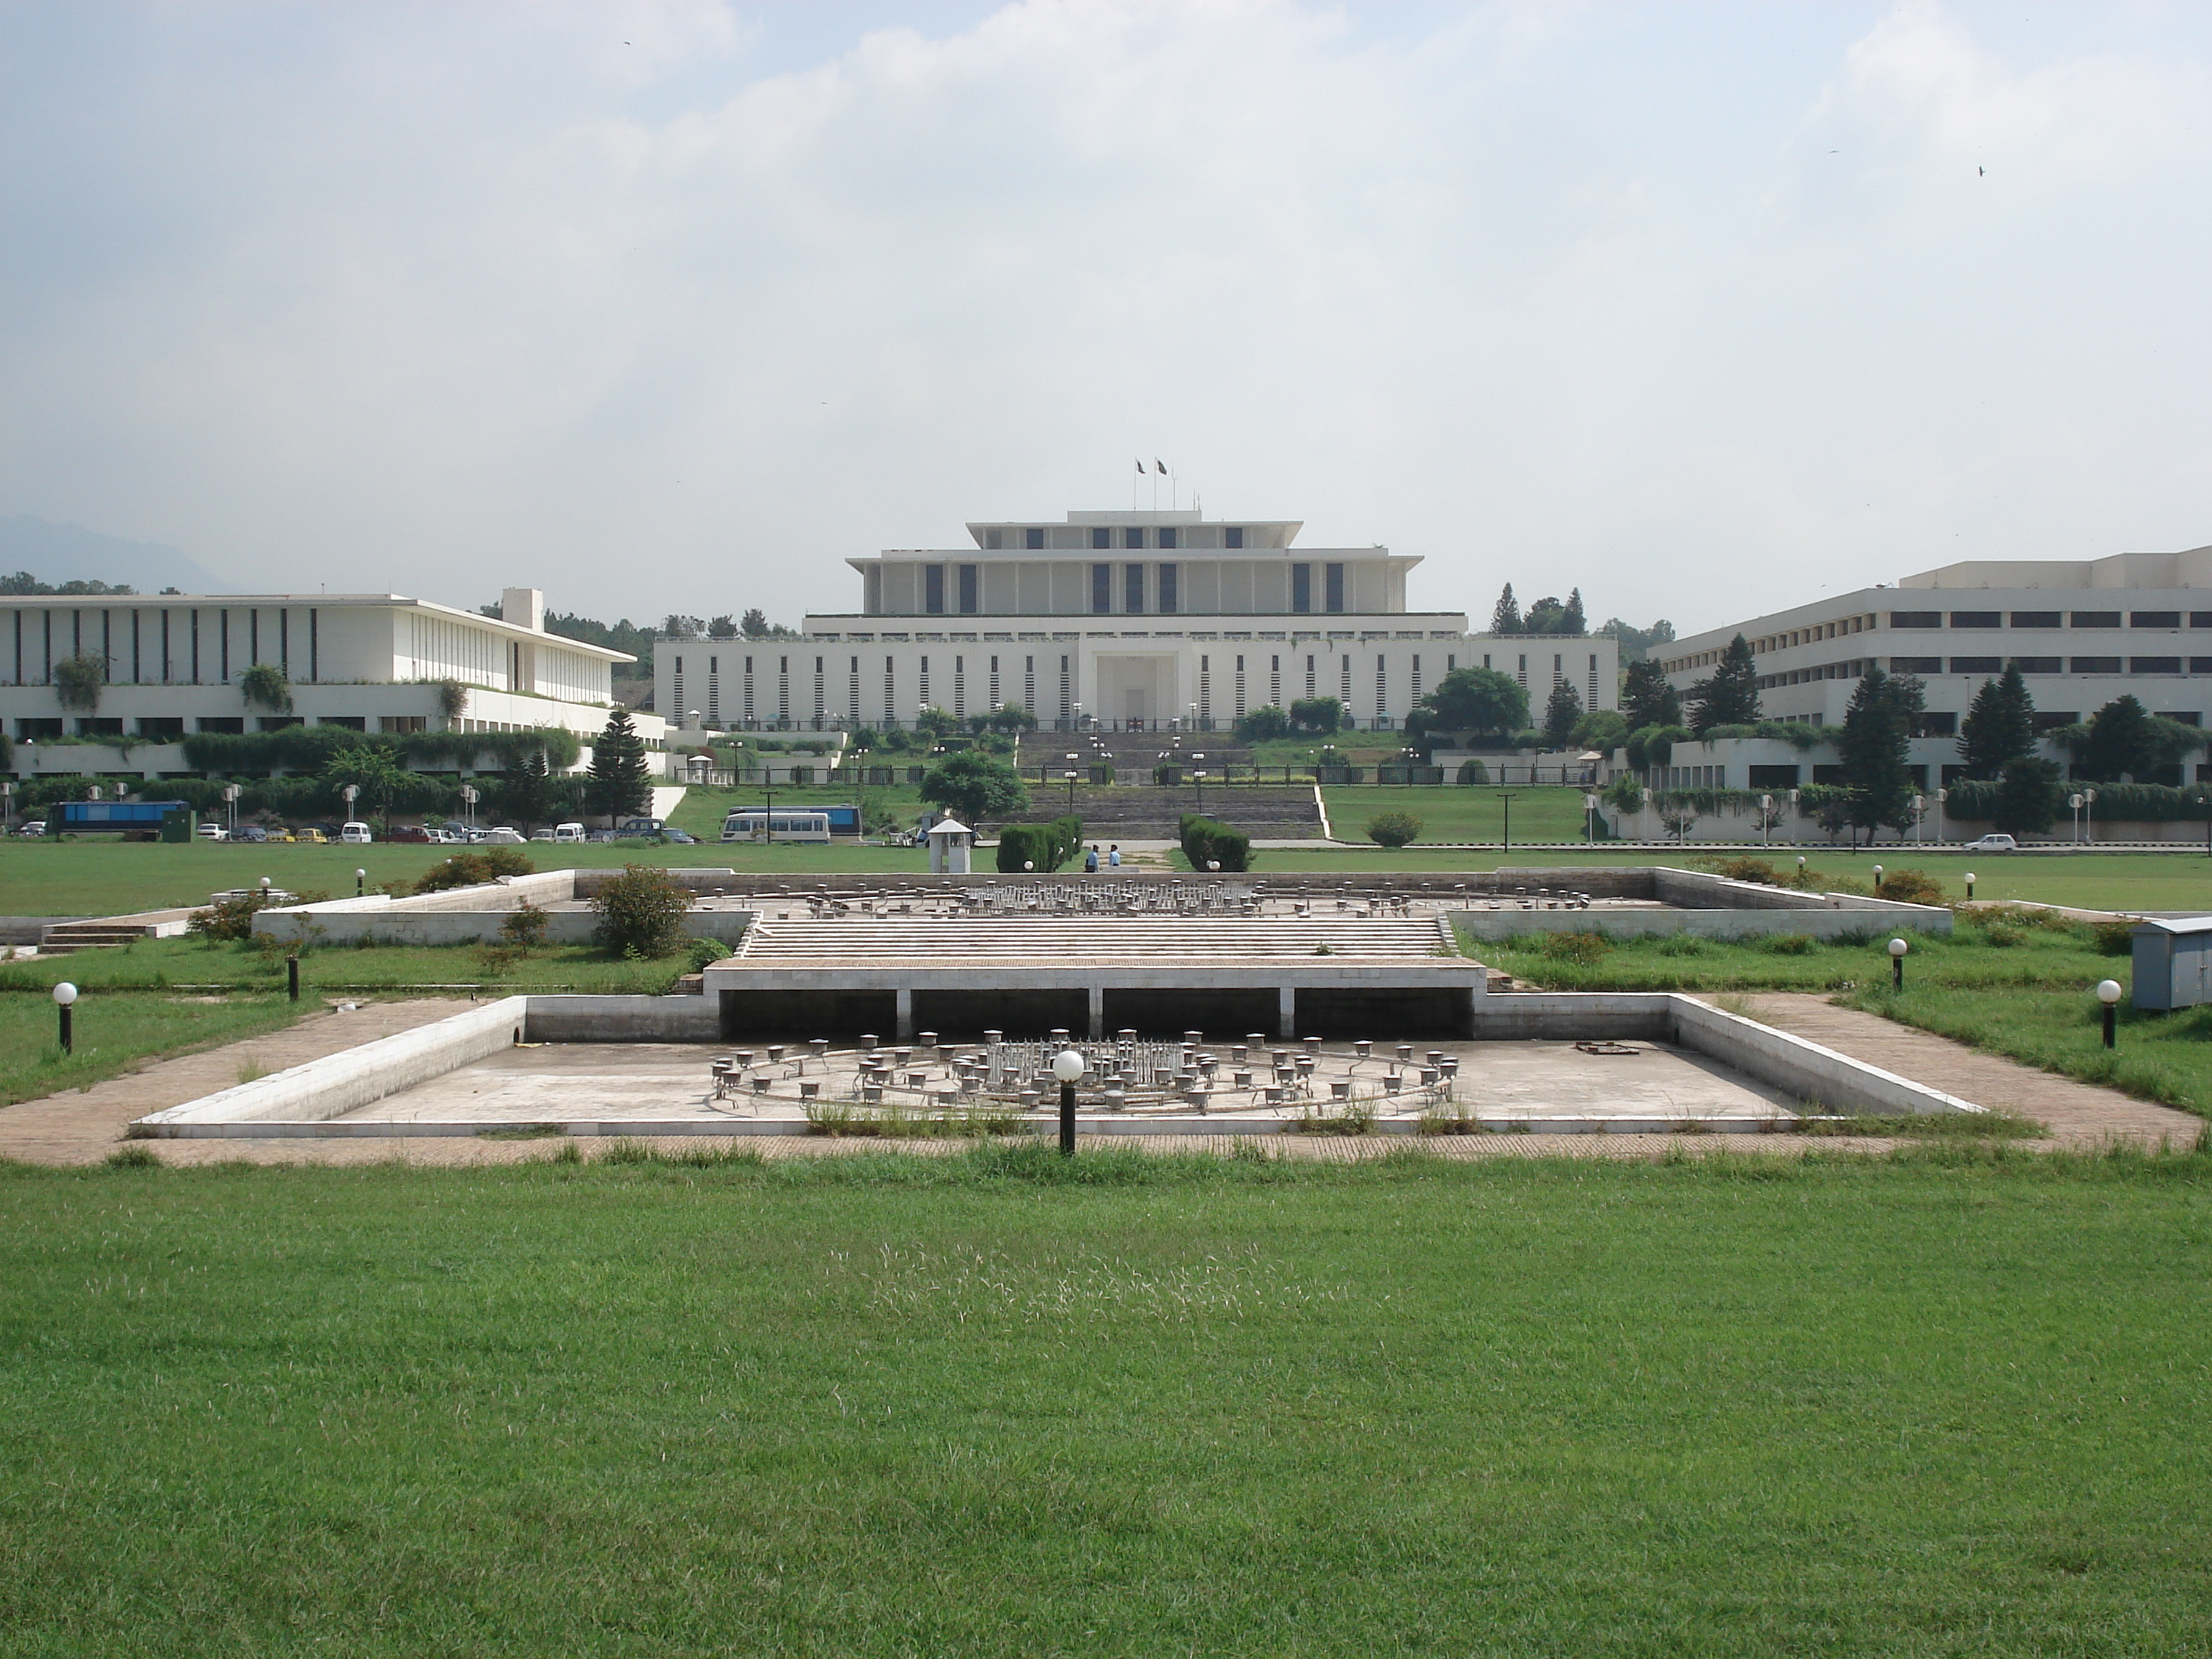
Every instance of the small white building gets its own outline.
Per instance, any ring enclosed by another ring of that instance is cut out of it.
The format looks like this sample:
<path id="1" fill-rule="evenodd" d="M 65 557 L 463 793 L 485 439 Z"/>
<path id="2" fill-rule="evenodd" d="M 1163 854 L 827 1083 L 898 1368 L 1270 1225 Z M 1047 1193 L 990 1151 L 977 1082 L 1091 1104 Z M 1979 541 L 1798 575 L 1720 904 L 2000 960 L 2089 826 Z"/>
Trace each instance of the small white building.
<path id="1" fill-rule="evenodd" d="M 1205 520 L 1197 511 L 1069 512 L 1064 523 L 979 521 L 967 526 L 973 547 L 943 550 L 892 550 L 848 560 L 862 581 L 860 611 L 808 616 L 799 640 L 668 641 L 656 650 L 655 708 L 672 722 L 747 731 L 908 726 L 927 707 L 963 719 L 1018 703 L 1048 729 L 1205 730 L 1231 725 L 1252 708 L 1336 697 L 1364 728 L 1391 729 L 1447 674 L 1462 666 L 1486 666 L 1515 677 L 1528 691 L 1536 720 L 1559 683 L 1572 684 L 1584 708 L 1617 708 L 1617 647 L 1609 637 L 1471 635 L 1466 612 L 1408 610 L 1408 575 L 1422 560 L 1382 548 L 1301 549 L 1298 520 Z"/>

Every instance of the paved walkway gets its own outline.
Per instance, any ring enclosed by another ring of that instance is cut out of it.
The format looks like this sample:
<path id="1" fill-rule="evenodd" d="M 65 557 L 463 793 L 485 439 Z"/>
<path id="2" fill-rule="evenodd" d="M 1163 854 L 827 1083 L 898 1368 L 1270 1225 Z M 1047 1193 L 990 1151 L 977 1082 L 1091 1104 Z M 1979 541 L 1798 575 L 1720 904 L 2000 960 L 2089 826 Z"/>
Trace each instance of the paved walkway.
<path id="1" fill-rule="evenodd" d="M 2050 1127 L 2053 1143 L 2077 1146 L 2121 1139 L 2150 1146 L 2162 1141 L 2178 1148 L 2193 1146 L 2205 1129 L 2204 1121 L 2191 1114 L 2033 1068 L 1862 1011 L 1842 1007 L 1814 994 L 1770 993 L 1753 996 L 1751 1015 L 1769 1024 L 1983 1106 L 2034 1119 Z"/>

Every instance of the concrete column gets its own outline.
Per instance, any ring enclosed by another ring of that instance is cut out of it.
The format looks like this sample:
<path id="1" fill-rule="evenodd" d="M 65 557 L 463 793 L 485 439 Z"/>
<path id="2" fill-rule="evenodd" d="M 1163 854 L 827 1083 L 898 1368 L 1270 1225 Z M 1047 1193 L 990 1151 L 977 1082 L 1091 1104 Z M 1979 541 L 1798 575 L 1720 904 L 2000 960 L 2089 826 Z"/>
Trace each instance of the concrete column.
<path id="1" fill-rule="evenodd" d="M 1102 986 L 1093 985 L 1087 989 L 1089 1039 L 1094 1042 L 1103 1041 L 1104 1036 L 1103 991 Z"/>
<path id="2" fill-rule="evenodd" d="M 1480 1017 L 1482 1011 L 1482 1000 L 1486 988 L 1479 984 L 1470 986 L 1466 992 L 1465 1036 L 1470 1040 L 1480 1036 Z"/>
<path id="3" fill-rule="evenodd" d="M 895 991 L 896 1040 L 901 1044 L 911 1045 L 915 1041 L 915 1024 L 911 988 L 901 988 Z"/>
<path id="4" fill-rule="evenodd" d="M 1279 988 L 1278 1036 L 1285 1040 L 1297 1036 L 1295 1004 L 1296 992 L 1294 987 L 1287 984 Z"/>

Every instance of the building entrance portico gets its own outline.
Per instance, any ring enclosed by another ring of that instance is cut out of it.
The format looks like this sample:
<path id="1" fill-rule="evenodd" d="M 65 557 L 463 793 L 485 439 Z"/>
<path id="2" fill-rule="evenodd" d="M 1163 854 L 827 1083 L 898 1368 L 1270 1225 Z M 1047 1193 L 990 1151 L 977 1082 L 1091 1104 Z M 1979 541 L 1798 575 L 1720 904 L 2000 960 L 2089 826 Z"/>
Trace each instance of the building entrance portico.
<path id="1" fill-rule="evenodd" d="M 1097 714 L 1106 722 L 1121 729 L 1146 730 L 1174 720 L 1183 712 L 1179 699 L 1177 658 L 1173 653 L 1100 652 L 1096 659 Z"/>

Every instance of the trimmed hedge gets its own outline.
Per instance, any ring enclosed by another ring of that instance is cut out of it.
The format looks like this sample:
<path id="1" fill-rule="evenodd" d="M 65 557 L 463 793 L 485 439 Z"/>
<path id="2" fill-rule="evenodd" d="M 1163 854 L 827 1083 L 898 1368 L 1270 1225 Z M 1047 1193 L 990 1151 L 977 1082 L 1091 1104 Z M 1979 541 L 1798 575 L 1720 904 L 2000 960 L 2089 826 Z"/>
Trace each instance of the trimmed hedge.
<path id="1" fill-rule="evenodd" d="M 1081 849 L 1083 832 L 1081 819 L 1073 816 L 1063 816 L 1045 824 L 1004 824 L 999 833 L 997 869 L 1003 873 L 1024 873 L 1025 864 L 1033 864 L 1037 873 L 1058 871 Z"/>
<path id="2" fill-rule="evenodd" d="M 1180 819 L 1179 834 L 1182 850 L 1194 871 L 1206 872 L 1210 863 L 1218 862 L 1222 872 L 1242 872 L 1249 870 L 1251 859 L 1249 835 L 1230 826 L 1195 814 L 1186 814 Z"/>
<path id="3" fill-rule="evenodd" d="M 318 772 L 340 750 L 376 744 L 392 749 L 403 762 L 431 766 L 473 766 L 487 757 L 496 758 L 501 769 L 518 769 L 526 757 L 543 749 L 550 769 L 558 773 L 574 764 L 581 750 L 577 735 L 562 728 L 538 728 L 511 732 L 431 732 L 373 734 L 328 725 L 302 726 L 252 733 L 195 733 L 182 739 L 185 758 L 194 769 L 225 775 L 266 775 L 281 769 L 295 772 Z"/>
<path id="4" fill-rule="evenodd" d="M 2198 804 L 2200 797 L 2212 798 L 2212 786 L 2185 787 L 2137 783 L 2078 783 L 2061 781 L 2061 791 L 2069 794 L 2078 789 L 2094 788 L 2097 798 L 2087 809 L 2089 818 L 2100 822 L 2203 822 L 2208 809 Z M 1944 810 L 1949 817 L 1972 822 L 1994 821 L 2000 781 L 1975 779 L 1950 784 Z"/>

